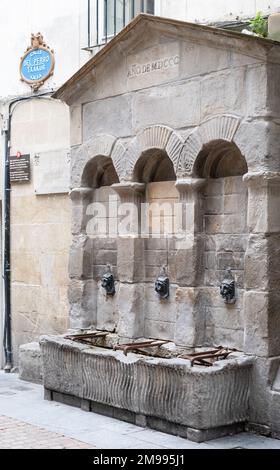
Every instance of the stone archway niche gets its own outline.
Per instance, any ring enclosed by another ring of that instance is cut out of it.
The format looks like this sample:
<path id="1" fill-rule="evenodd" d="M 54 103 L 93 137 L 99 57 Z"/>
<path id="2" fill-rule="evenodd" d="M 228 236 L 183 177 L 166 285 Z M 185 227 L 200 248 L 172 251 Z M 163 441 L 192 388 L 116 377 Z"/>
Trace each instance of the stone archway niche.
<path id="1" fill-rule="evenodd" d="M 116 297 L 107 297 L 101 286 L 101 278 L 107 272 L 109 266 L 117 281 L 118 277 L 117 270 L 117 240 L 115 231 L 117 214 L 118 198 L 111 185 L 120 183 L 110 156 L 98 155 L 88 159 L 81 173 L 81 188 L 73 190 L 71 194 L 73 203 L 73 242 L 70 254 L 70 275 L 71 281 L 69 289 L 70 310 L 71 328 L 84 328 L 93 327 L 103 330 L 115 332 L 117 319 Z M 118 282 L 115 286 L 118 290 Z"/>
<path id="2" fill-rule="evenodd" d="M 143 280 L 145 284 L 144 289 L 144 324 L 143 337 L 150 339 L 163 339 L 174 342 L 175 336 L 176 312 L 171 306 L 175 306 L 177 286 L 175 262 L 176 242 L 174 231 L 176 230 L 176 205 L 179 201 L 179 194 L 176 187 L 176 176 L 173 164 L 166 151 L 155 148 L 143 152 L 135 166 L 133 179 L 146 185 L 143 200 L 147 205 L 147 209 L 144 215 L 142 205 L 142 218 L 146 223 L 146 234 L 142 244 L 144 264 L 144 273 Z M 169 299 L 161 300 L 155 292 L 155 283 L 159 276 L 165 272 L 169 279 L 170 287 Z"/>
<path id="3" fill-rule="evenodd" d="M 222 140 L 215 140 L 204 145 L 197 158 L 194 167 L 194 175 L 206 179 L 203 191 L 203 221 L 205 242 L 204 251 L 204 283 L 205 289 L 204 294 L 205 316 L 205 344 L 212 345 L 221 345 L 242 351 L 244 346 L 244 299 L 245 281 L 244 276 L 245 256 L 248 243 L 247 211 L 248 203 L 248 189 L 242 178 L 248 171 L 247 163 L 236 144 Z M 231 305 L 224 304 L 217 287 L 221 285 L 229 268 L 235 281 L 236 302 Z"/>

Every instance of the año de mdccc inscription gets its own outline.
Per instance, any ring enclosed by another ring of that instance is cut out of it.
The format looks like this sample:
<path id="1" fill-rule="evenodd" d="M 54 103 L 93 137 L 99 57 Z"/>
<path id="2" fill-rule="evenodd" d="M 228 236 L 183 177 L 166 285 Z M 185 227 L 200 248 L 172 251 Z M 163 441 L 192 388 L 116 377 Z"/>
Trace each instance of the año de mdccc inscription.
<path id="1" fill-rule="evenodd" d="M 179 55 L 169 57 L 155 60 L 151 62 L 144 64 L 133 64 L 129 69 L 127 74 L 128 78 L 132 78 L 140 75 L 158 71 L 161 70 L 165 70 L 178 66 L 180 62 L 180 58 Z"/>

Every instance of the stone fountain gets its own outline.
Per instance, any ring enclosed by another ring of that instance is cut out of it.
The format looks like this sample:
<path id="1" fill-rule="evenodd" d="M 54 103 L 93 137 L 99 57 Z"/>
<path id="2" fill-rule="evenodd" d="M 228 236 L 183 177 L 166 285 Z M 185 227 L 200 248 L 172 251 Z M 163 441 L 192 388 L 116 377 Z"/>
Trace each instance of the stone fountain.
<path id="1" fill-rule="evenodd" d="M 60 401 L 131 422 L 179 435 L 198 442 L 248 428 L 276 436 L 280 431 L 280 378 L 279 264 L 278 260 L 280 224 L 279 210 L 280 164 L 278 137 L 279 98 L 275 95 L 280 71 L 280 47 L 277 43 L 226 31 L 170 20 L 140 15 L 61 88 L 54 96 L 70 104 L 72 124 L 72 165 L 71 186 L 73 243 L 70 251 L 69 274 L 70 329 L 63 336 L 45 336 L 41 338 L 46 398 Z"/>

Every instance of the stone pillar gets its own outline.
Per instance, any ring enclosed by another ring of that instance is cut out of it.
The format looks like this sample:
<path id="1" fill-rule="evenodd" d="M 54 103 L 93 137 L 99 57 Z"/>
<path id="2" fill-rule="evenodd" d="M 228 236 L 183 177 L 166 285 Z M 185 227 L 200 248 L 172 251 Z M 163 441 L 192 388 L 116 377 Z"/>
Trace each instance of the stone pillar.
<path id="1" fill-rule="evenodd" d="M 93 192 L 92 188 L 83 187 L 74 189 L 70 192 L 70 196 L 72 203 L 72 223 L 71 227 L 73 236 L 78 235 L 86 232 L 86 212 L 88 205 L 92 202 Z"/>
<path id="2" fill-rule="evenodd" d="M 177 181 L 176 186 L 180 196 L 181 209 L 183 217 L 183 225 L 181 229 L 181 238 L 176 243 L 177 254 L 176 264 L 177 282 L 179 286 L 177 290 L 176 298 L 177 318 L 175 332 L 175 340 L 176 344 L 192 347 L 198 346 L 203 344 L 205 331 L 204 310 L 201 304 L 200 288 L 203 284 L 204 272 L 203 266 L 204 246 L 203 223 L 203 212 L 201 191 L 206 181 L 205 179 L 185 178 Z"/>
<path id="3" fill-rule="evenodd" d="M 120 197 L 118 213 L 118 240 L 117 244 L 118 248 L 117 264 L 118 268 L 118 278 L 120 283 L 118 299 L 119 315 L 119 321 L 117 331 L 120 336 L 127 338 L 132 338 L 143 337 L 144 333 L 144 302 L 145 298 L 144 281 L 145 266 L 144 265 L 144 240 L 141 236 L 141 204 L 144 200 L 145 184 L 130 182 L 112 185 L 112 187 Z"/>
<path id="4" fill-rule="evenodd" d="M 252 173 L 244 176 L 244 180 L 248 186 L 248 218 L 249 238 L 248 247 L 245 258 L 245 294 L 244 298 L 245 330 L 244 349 L 246 353 L 262 357 L 280 356 L 280 296 L 279 292 L 280 280 L 280 173 L 265 172 L 263 173 Z"/>
<path id="5" fill-rule="evenodd" d="M 202 284 L 203 268 L 203 262 L 202 262 L 204 250 L 203 237 L 203 211 L 202 200 L 200 192 L 206 181 L 205 179 L 186 178 L 177 181 L 176 186 L 179 193 L 181 206 L 183 213 L 182 239 L 177 241 L 177 247 L 178 251 L 177 258 L 177 281 L 180 286 L 198 286 Z"/>
<path id="6" fill-rule="evenodd" d="M 88 205 L 92 202 L 92 196 L 93 192 L 92 188 L 79 188 L 71 191 L 70 195 L 72 202 L 72 229 L 73 239 L 69 256 L 69 275 L 70 279 L 68 295 L 70 306 L 70 328 L 77 329 L 90 327 L 96 325 L 96 308 L 97 288 L 96 283 L 93 279 L 92 262 L 92 256 L 91 241 L 87 235 L 86 230 L 87 220 L 86 213 Z"/>

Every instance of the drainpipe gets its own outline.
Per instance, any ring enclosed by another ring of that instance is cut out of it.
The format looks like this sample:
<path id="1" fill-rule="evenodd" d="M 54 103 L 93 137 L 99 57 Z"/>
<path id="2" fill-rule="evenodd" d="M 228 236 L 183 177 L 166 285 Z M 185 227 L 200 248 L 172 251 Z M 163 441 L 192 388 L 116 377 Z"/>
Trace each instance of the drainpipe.
<path id="1" fill-rule="evenodd" d="M 12 350 L 11 327 L 11 303 L 10 280 L 10 193 L 11 189 L 10 188 L 10 143 L 11 105 L 10 103 L 8 118 L 6 122 L 4 131 L 5 135 L 5 160 L 4 183 L 4 277 L 4 297 L 5 301 L 4 306 L 4 334 L 5 372 L 10 372 L 12 368 Z"/>
<path id="2" fill-rule="evenodd" d="M 10 373 L 13 367 L 12 338 L 11 311 L 11 276 L 10 253 L 10 196 L 11 192 L 10 177 L 10 150 L 11 128 L 11 122 L 13 110 L 12 106 L 31 99 L 49 99 L 43 95 L 50 95 L 50 92 L 39 95 L 23 97 L 14 100 L 9 103 L 8 114 L 4 127 L 3 132 L 5 136 L 5 161 L 4 184 L 4 273 L 3 277 L 4 281 L 4 295 L 5 299 L 4 306 L 4 337 L 3 342 L 5 357 L 5 365 L 4 370 L 6 373 Z"/>

